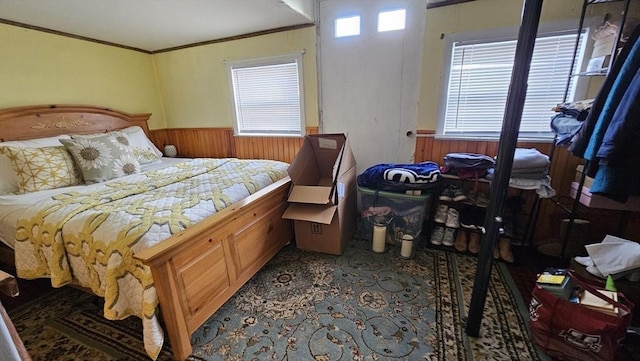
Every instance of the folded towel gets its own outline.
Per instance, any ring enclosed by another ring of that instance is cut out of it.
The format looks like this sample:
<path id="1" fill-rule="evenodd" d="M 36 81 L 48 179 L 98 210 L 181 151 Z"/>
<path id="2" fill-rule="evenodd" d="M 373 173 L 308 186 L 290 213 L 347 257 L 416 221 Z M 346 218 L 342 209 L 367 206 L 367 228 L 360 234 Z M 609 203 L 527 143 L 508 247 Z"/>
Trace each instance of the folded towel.
<path id="1" fill-rule="evenodd" d="M 587 245 L 585 247 L 594 264 L 602 275 L 606 276 L 611 275 L 615 278 L 626 274 L 626 273 L 640 268 L 640 244 L 632 241 L 609 235 L 600 243 Z"/>
<path id="2" fill-rule="evenodd" d="M 535 148 L 526 149 L 528 148 L 516 148 L 514 154 L 512 169 L 527 168 L 538 168 L 545 167 L 549 166 L 550 162 L 548 156 L 541 153 Z"/>

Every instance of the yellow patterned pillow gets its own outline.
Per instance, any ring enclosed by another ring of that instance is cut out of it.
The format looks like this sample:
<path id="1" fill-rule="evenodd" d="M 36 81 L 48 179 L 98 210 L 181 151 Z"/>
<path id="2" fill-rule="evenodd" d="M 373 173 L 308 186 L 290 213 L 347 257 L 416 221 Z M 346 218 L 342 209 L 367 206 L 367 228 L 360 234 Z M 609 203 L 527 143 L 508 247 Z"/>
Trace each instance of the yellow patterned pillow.
<path id="1" fill-rule="evenodd" d="M 64 146 L 52 146 L 50 147 L 30 148 L 0 147 L 0 152 L 7 156 L 11 162 L 18 179 L 18 189 L 17 193 L 21 194 L 76 185 L 83 183 L 75 168 L 73 159 L 71 155 Z"/>

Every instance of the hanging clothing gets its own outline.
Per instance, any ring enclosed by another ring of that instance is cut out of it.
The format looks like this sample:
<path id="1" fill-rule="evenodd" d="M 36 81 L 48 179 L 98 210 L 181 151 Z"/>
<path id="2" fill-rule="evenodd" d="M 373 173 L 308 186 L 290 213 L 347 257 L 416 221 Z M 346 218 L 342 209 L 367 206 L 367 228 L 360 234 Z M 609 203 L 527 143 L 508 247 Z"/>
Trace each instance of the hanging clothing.
<path id="1" fill-rule="evenodd" d="M 595 101 L 591 111 L 579 133 L 576 140 L 569 149 L 572 153 L 589 161 L 586 174 L 595 178 L 589 192 L 603 195 L 623 203 L 630 196 L 640 196 L 640 190 L 640 128 L 640 26 L 636 26 L 632 35 L 617 59 Z"/>
<path id="2" fill-rule="evenodd" d="M 597 153 L 598 158 L 609 160 L 608 164 L 630 165 L 636 162 L 630 162 L 629 158 L 634 158 L 634 156 L 640 156 L 640 149 L 638 138 L 640 134 L 640 70 L 638 70 L 622 99 L 603 138 L 602 143 Z"/>
<path id="3" fill-rule="evenodd" d="M 640 26 L 636 26 L 632 34 L 628 39 L 627 44 L 616 58 L 608 74 L 593 103 L 588 115 L 576 137 L 568 149 L 572 154 L 580 158 L 584 158 L 584 154 L 599 118 L 603 111 L 604 106 L 607 101 L 610 92 L 618 77 L 620 71 L 626 59 L 631 51 L 632 46 L 630 45 L 635 43 L 640 35 Z"/>
<path id="4" fill-rule="evenodd" d="M 627 58 L 625 60 L 608 95 L 606 102 L 595 126 L 584 154 L 584 159 L 595 160 L 597 152 L 601 145 L 604 135 L 608 128 L 615 113 L 632 81 L 640 67 L 640 42 L 637 38 Z"/>
<path id="5" fill-rule="evenodd" d="M 597 158 L 599 163 L 590 192 L 607 194 L 610 198 L 625 202 L 628 196 L 640 196 L 640 143 L 637 138 L 640 133 L 640 71 L 637 71 L 635 76 L 624 95 L 612 119 L 597 153 Z"/>
<path id="6" fill-rule="evenodd" d="M 561 113 L 554 116 L 551 120 L 550 126 L 552 130 L 556 135 L 556 140 L 555 142 L 557 146 L 561 146 L 566 144 L 570 142 L 578 132 L 582 126 L 583 122 L 574 117 L 565 115 Z"/>

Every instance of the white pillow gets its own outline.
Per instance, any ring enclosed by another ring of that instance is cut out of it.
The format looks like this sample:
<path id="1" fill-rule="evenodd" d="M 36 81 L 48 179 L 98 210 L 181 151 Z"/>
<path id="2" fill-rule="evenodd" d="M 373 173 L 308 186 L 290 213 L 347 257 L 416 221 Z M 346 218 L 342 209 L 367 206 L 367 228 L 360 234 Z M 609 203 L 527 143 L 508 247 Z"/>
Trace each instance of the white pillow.
<path id="1" fill-rule="evenodd" d="M 12 163 L 6 155 L 0 153 L 0 194 L 8 194 L 17 192 L 19 188 L 18 185 L 18 178 L 13 168 Z M 59 146 L 60 144 L 59 139 L 70 139 L 70 135 L 59 135 L 57 136 L 25 140 L 0 142 L 0 147 L 7 146 L 18 148 L 38 148 L 54 146 Z"/>
<path id="2" fill-rule="evenodd" d="M 140 164 L 146 164 L 156 162 L 163 154 L 147 137 L 142 128 L 138 126 L 133 126 L 119 130 L 103 133 L 99 133 L 84 135 L 73 135 L 72 139 L 83 139 L 99 137 L 108 134 L 114 134 L 118 135 L 123 134 L 127 139 L 132 152 L 135 154 Z"/>
<path id="3" fill-rule="evenodd" d="M 158 157 L 162 157 L 163 153 L 149 140 L 141 127 L 137 126 L 133 126 L 120 130 L 127 134 L 132 142 L 134 147 L 151 150 Z"/>

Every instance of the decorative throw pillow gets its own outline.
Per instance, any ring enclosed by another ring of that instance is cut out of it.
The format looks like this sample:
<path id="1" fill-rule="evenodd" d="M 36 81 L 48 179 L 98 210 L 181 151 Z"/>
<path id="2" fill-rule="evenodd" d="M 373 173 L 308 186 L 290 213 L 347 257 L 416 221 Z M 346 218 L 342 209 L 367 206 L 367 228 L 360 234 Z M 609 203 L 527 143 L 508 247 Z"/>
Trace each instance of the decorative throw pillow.
<path id="1" fill-rule="evenodd" d="M 11 162 L 18 181 L 18 188 L 17 193 L 21 194 L 76 185 L 81 184 L 81 180 L 76 171 L 73 159 L 65 147 L 61 146 L 57 146 L 36 148 L 23 148 L 9 147 L 1 146 L 0 153 L 4 154 Z"/>
<path id="2" fill-rule="evenodd" d="M 59 141 L 69 150 L 75 161 L 76 166 L 80 171 L 87 184 L 102 182 L 111 179 L 140 172 L 140 164 L 130 149 L 127 139 L 117 134 L 110 133 L 106 135 L 89 138 L 63 140 Z"/>
<path id="3" fill-rule="evenodd" d="M 99 137 L 107 135 L 113 135 L 120 138 L 120 143 L 128 145 L 131 151 L 136 157 L 140 164 L 146 164 L 155 162 L 163 155 L 148 138 L 141 127 L 137 126 L 133 126 L 116 131 L 112 131 L 107 133 L 100 133 L 85 135 L 73 135 L 72 139 L 87 139 Z"/>
<path id="4" fill-rule="evenodd" d="M 0 152 L 0 194 L 10 194 L 18 192 L 19 187 L 17 177 L 13 169 L 12 163 L 7 156 Z M 61 135 L 52 137 L 32 139 L 16 141 L 8 141 L 0 143 L 0 147 L 31 148 L 54 146 L 60 146 L 59 139 L 71 139 L 70 135 Z"/>

